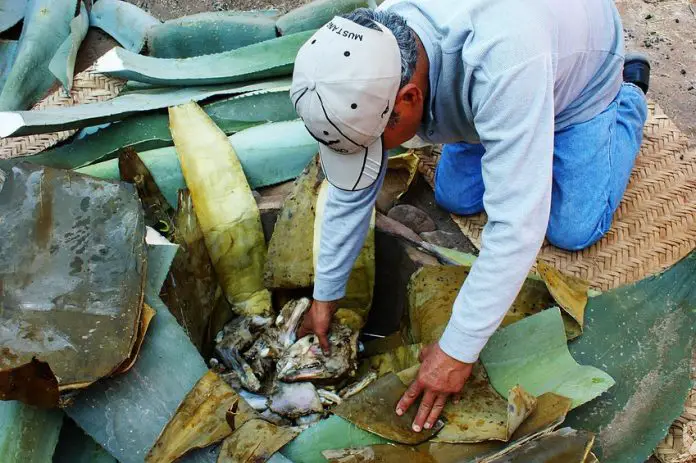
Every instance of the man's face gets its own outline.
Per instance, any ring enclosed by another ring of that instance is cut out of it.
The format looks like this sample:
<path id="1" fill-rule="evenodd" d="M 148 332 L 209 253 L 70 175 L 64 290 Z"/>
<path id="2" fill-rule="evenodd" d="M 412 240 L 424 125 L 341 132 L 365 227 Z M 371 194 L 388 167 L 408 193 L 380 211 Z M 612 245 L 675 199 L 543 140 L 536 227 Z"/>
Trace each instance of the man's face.
<path id="1" fill-rule="evenodd" d="M 400 89 L 395 102 L 395 106 L 390 119 L 383 136 L 384 149 L 389 150 L 397 147 L 415 136 L 422 121 L 424 97 L 423 93 L 414 83 L 409 83 Z"/>

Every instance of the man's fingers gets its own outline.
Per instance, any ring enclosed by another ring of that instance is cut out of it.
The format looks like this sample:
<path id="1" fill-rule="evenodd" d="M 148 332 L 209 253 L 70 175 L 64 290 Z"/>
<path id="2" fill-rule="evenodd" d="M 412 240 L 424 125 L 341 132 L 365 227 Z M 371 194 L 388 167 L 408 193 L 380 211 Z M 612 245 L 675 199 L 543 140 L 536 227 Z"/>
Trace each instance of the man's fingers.
<path id="1" fill-rule="evenodd" d="M 419 362 L 421 362 L 422 363 L 428 354 L 430 345 L 425 345 L 427 346 L 422 347 L 419 353 Z"/>
<path id="2" fill-rule="evenodd" d="M 403 395 L 397 405 L 396 412 L 399 416 L 403 415 L 410 407 L 415 401 L 421 393 L 423 388 L 417 380 L 413 381 L 409 387 Z"/>
<path id="3" fill-rule="evenodd" d="M 316 333 L 317 336 L 319 341 L 320 346 L 325 355 L 329 355 L 330 353 L 330 346 L 327 333 Z"/>
<path id="4" fill-rule="evenodd" d="M 451 397 L 452 403 L 456 405 L 457 404 L 461 401 L 461 393 L 456 393 L 458 394 L 453 394 Z"/>
<path id="5" fill-rule="evenodd" d="M 423 429 L 426 419 L 429 415 L 434 405 L 437 394 L 430 390 L 426 390 L 423 395 L 418 411 L 414 420 L 412 428 L 414 432 L 419 432 Z"/>
<path id="6" fill-rule="evenodd" d="M 311 319 L 308 313 L 303 316 L 303 317 L 296 332 L 297 339 L 300 339 L 305 336 L 312 333 L 312 326 Z"/>
<path id="7" fill-rule="evenodd" d="M 300 339 L 309 334 L 309 332 L 304 323 L 300 325 L 300 326 L 296 333 L 297 340 L 298 339 Z"/>
<path id="8" fill-rule="evenodd" d="M 425 429 L 431 429 L 439 417 L 447 401 L 448 395 L 445 393 L 441 393 L 436 398 L 432 408 L 429 415 L 426 420 L 424 426 Z"/>

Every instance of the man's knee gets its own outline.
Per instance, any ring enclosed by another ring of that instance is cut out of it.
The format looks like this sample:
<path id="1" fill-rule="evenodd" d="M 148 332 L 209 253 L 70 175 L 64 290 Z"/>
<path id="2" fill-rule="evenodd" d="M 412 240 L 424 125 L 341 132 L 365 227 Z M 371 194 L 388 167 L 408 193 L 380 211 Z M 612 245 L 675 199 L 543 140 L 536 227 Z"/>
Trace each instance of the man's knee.
<path id="1" fill-rule="evenodd" d="M 586 222 L 584 223 L 555 220 L 551 219 L 548 226 L 546 236 L 550 243 L 559 248 L 570 251 L 576 251 L 584 249 L 595 243 L 605 235 L 611 224 L 611 218 L 604 217 L 597 223 Z"/>
<path id="2" fill-rule="evenodd" d="M 435 200 L 438 206 L 439 206 L 451 213 L 463 216 L 476 214 L 484 210 L 482 198 L 471 197 L 465 198 L 460 197 L 452 192 L 443 191 L 444 189 L 441 185 L 439 188 L 436 184 L 435 193 Z"/>

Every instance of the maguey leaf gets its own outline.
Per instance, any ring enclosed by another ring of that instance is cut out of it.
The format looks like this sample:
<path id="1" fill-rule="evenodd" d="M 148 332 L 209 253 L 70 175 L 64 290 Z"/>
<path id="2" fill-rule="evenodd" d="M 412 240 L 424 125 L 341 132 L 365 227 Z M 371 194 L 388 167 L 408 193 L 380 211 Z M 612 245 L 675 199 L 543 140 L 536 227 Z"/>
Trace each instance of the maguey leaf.
<path id="1" fill-rule="evenodd" d="M 383 184 L 378 194 L 376 201 L 377 210 L 386 214 L 386 213 L 407 190 L 415 177 L 418 167 L 419 159 L 413 152 L 409 152 L 389 157 L 388 159 L 387 170 Z"/>
<path id="2" fill-rule="evenodd" d="M 0 453 L 3 463 L 43 463 L 51 460 L 61 429 L 64 414 L 59 409 L 45 409 L 36 407 L 17 401 L 8 401 L 2 400 L 0 404 Z"/>
<path id="3" fill-rule="evenodd" d="M 161 22 L 136 6 L 125 1 L 117 0 L 98 0 L 91 8 L 89 17 L 91 26 L 99 28 L 111 36 L 125 48 L 138 54 L 144 46 L 148 29 Z"/>
<path id="4" fill-rule="evenodd" d="M 232 50 L 259 42 L 276 38 L 275 18 L 265 15 L 254 15 L 247 13 L 240 14 L 227 11 L 206 12 L 174 19 L 150 28 L 147 33 L 148 55 L 160 58 L 184 58 L 219 53 Z"/>
<path id="5" fill-rule="evenodd" d="M 14 62 L 0 94 L 0 111 L 24 110 L 29 108 L 46 94 L 55 81 L 55 77 L 48 68 L 48 64 L 60 46 L 70 33 L 70 22 L 75 16 L 77 0 L 30 0 L 27 6 L 25 17 Z M 0 124 L 4 131 L 5 122 Z"/>
<path id="6" fill-rule="evenodd" d="M 262 463 L 268 461 L 270 457 L 297 436 L 298 432 L 289 428 L 277 426 L 261 419 L 253 419 L 244 423 L 225 439 L 217 463 L 255 462 Z"/>
<path id="7" fill-rule="evenodd" d="M 21 21 L 25 14 L 28 3 L 28 0 L 0 0 L 0 32 L 3 32 Z"/>
<path id="8" fill-rule="evenodd" d="M 84 387 L 114 372 L 131 353 L 140 323 L 145 279 L 145 227 L 139 201 L 133 188 L 123 183 L 100 180 L 82 174 L 20 163 L 9 171 L 0 192 L 0 221 L 4 224 L 5 238 L 0 245 L 0 253 L 2 290 L 0 294 L 0 342 L 6 350 L 0 362 L 3 375 L 36 359 L 47 363 L 57 378 L 60 391 Z"/>
<path id="9" fill-rule="evenodd" d="M 122 148 L 130 147 L 142 153 L 173 144 L 168 124 L 168 116 L 159 112 L 144 114 L 137 114 L 66 144 L 23 158 L 27 162 L 65 168 L 79 168 L 98 161 L 105 161 L 114 158 Z M 233 134 L 267 122 L 292 120 L 297 117 L 290 101 L 287 86 L 262 91 L 246 93 L 205 105 L 204 109 L 225 133 Z M 280 144 L 273 147 L 280 149 L 286 146 L 304 147 L 310 145 L 316 147 L 318 143 L 304 130 L 305 137 L 301 138 L 303 126 L 280 132 L 277 139 Z M 265 141 L 269 140 L 269 135 L 278 133 L 277 126 L 265 127 L 266 133 L 258 134 Z M 286 168 L 274 167 L 272 172 L 281 172 L 294 168 L 292 163 Z M 176 191 L 174 191 L 172 204 L 176 207 Z M 268 147 L 266 156 L 270 156 L 272 147 Z M 172 156 L 176 158 L 175 151 L 171 149 Z M 114 164 L 106 161 L 107 167 Z M 264 164 L 258 161 L 259 167 Z M 298 140 L 304 141 L 303 146 Z M 95 165 L 94 169 L 102 168 Z M 295 173 L 301 171 L 301 166 Z M 271 172 L 270 167 L 265 170 Z"/>
<path id="10" fill-rule="evenodd" d="M 501 397 L 492 386 L 483 367 L 477 362 L 474 366 L 471 375 L 461 393 L 461 400 L 457 405 L 451 401 L 447 403 L 441 415 L 445 422 L 444 428 L 433 438 L 431 442 L 464 443 L 480 442 L 490 440 L 508 441 L 519 426 L 536 408 L 536 398 L 517 385 L 510 388 L 505 396 Z M 408 386 L 415 378 L 418 368 L 412 367 L 407 370 L 397 373 L 401 380 Z"/>
<path id="11" fill-rule="evenodd" d="M 285 35 L 319 28 L 328 22 L 335 16 L 345 14 L 350 12 L 357 8 L 366 7 L 370 6 L 369 2 L 365 0 L 316 0 L 292 10 L 279 18 L 276 23 L 279 32 L 283 35 Z"/>
<path id="12" fill-rule="evenodd" d="M 517 429 L 508 442 L 494 441 L 486 441 L 477 443 L 461 444 L 455 444 L 429 441 L 417 447 L 420 451 L 429 455 L 438 463 L 460 463 L 477 461 L 486 456 L 494 455 L 505 449 L 513 449 L 532 439 L 551 432 L 563 422 L 571 404 L 570 399 L 551 393 L 546 393 L 538 397 L 536 407 L 532 413 Z"/>
<path id="13" fill-rule="evenodd" d="M 569 345 L 572 356 L 580 362 L 599 366 L 617 381 L 610 390 L 593 401 L 573 411 L 567 419 L 568 425 L 579 429 L 587 429 L 597 434 L 595 449 L 598 458 L 604 462 L 624 462 L 645 461 L 664 437 L 667 429 L 682 413 L 684 402 L 693 384 L 689 377 L 696 324 L 696 253 L 692 253 L 661 273 L 590 298 L 586 310 L 587 323 L 583 335 Z"/>
<path id="14" fill-rule="evenodd" d="M 72 88 L 75 62 L 79 48 L 87 33 L 89 26 L 88 12 L 83 1 L 79 0 L 80 9 L 78 15 L 70 23 L 70 34 L 60 46 L 51 60 L 48 64 L 48 67 L 51 72 L 62 84 L 65 90 L 69 92 Z"/>
<path id="15" fill-rule="evenodd" d="M 179 191 L 179 203 L 175 218 L 173 239 L 180 247 L 179 253 L 175 257 L 161 293 L 162 299 L 187 333 L 193 343 L 204 356 L 210 356 L 215 335 L 233 315 L 224 298 L 197 219 L 189 191 L 185 189 Z M 211 318 L 216 309 L 219 313 L 219 317 Z"/>
<path id="16" fill-rule="evenodd" d="M 310 287 L 314 280 L 313 249 L 313 240 L 316 204 L 318 193 L 324 177 L 317 156 L 309 164 L 295 182 L 293 190 L 285 200 L 274 227 L 273 233 L 268 246 L 268 253 L 264 273 L 264 280 L 267 287 L 272 288 L 297 288 Z"/>
<path id="17" fill-rule="evenodd" d="M 0 111 L 0 137 L 27 135 L 73 129 L 120 120 L 132 114 L 164 108 L 192 101 L 203 100 L 217 95 L 234 94 L 241 94 L 280 87 L 284 88 L 288 83 L 287 79 L 270 79 L 251 83 L 247 82 L 196 87 L 164 88 L 154 88 L 128 92 L 105 101 L 27 111 Z M 59 167 L 78 167 L 85 164 L 70 165 L 66 164 L 55 165 Z M 47 155 L 32 157 L 32 159 L 47 159 Z M 100 159 L 92 157 L 89 161 L 94 161 Z M 65 162 L 75 162 L 70 159 Z"/>
<path id="18" fill-rule="evenodd" d="M 594 434 L 587 431 L 563 428 L 554 432 L 528 442 L 524 445 L 503 451 L 500 455 L 488 457 L 481 460 L 481 463 L 553 463 L 562 461 L 566 463 L 584 463 L 586 458 L 589 454 L 594 441 Z"/>
<path id="19" fill-rule="evenodd" d="M 171 59 L 148 57 L 120 48 L 114 48 L 101 57 L 95 64 L 95 71 L 117 77 L 158 85 L 206 85 L 248 81 L 291 74 L 296 55 L 300 48 L 312 35 L 312 30 L 273 39 L 225 52 L 189 58 Z"/>
<path id="20" fill-rule="evenodd" d="M 326 460 L 332 463 L 357 463 L 380 462 L 402 462 L 425 463 L 438 463 L 430 455 L 420 452 L 416 448 L 404 445 L 392 444 L 379 444 L 374 446 L 337 450 L 325 450 L 322 453 Z"/>
<path id="21" fill-rule="evenodd" d="M 424 266 L 412 275 L 409 284 L 409 315 L 410 331 L 413 342 L 431 343 L 439 340 L 450 318 L 454 302 L 469 272 L 470 266 Z M 570 292 L 563 292 L 562 286 L 568 288 L 569 279 L 552 268 L 546 267 L 547 282 L 531 275 L 525 281 L 521 289 L 500 325 L 504 327 L 560 303 L 555 300 L 550 289 L 564 298 L 563 317 L 566 328 L 568 338 L 577 336 L 581 331 L 582 316 L 585 304 L 579 299 L 570 303 Z"/>
<path id="22" fill-rule="evenodd" d="M 15 59 L 18 46 L 18 41 L 12 40 L 0 40 L 0 93 L 1 93 Z"/>
<path id="23" fill-rule="evenodd" d="M 227 411 L 236 403 L 237 409 L 235 420 L 236 426 L 241 426 L 256 415 L 254 410 L 228 385 L 214 372 L 210 371 L 202 377 L 185 397 L 145 458 L 145 462 L 149 463 L 174 461 L 191 450 L 197 448 L 203 448 L 214 443 L 222 441 L 233 432 L 226 420 Z"/>
<path id="24" fill-rule="evenodd" d="M 144 210 L 145 222 L 147 226 L 151 227 L 161 234 L 165 238 L 171 237 L 175 230 L 173 220 L 174 211 L 161 193 L 158 186 L 147 167 L 142 161 L 136 152 L 131 148 L 125 148 L 120 152 L 118 160 L 118 166 L 121 180 L 133 184 L 139 196 Z"/>
<path id="25" fill-rule="evenodd" d="M 387 443 L 388 441 L 370 432 L 362 430 L 346 420 L 338 416 L 333 415 L 320 421 L 302 432 L 292 441 L 281 449 L 281 453 L 294 462 L 313 463 L 325 463 L 326 461 L 321 452 L 325 450 L 352 447 L 360 447 L 375 444 Z"/>
<path id="26" fill-rule="evenodd" d="M 63 423 L 53 457 L 53 463 L 118 463 L 116 459 L 112 456 L 75 424 L 73 420 L 66 416 L 63 420 Z"/>
<path id="27" fill-rule="evenodd" d="M 266 255 L 266 246 L 257 205 L 236 154 L 225 134 L 214 123 L 197 104 L 191 103 L 170 108 L 170 126 L 186 183 L 190 191 L 196 215 L 221 286 L 234 311 L 241 315 L 270 315 L 273 311 L 269 292 L 263 285 L 263 271 Z"/>
<path id="28" fill-rule="evenodd" d="M 545 283 L 547 288 L 557 304 L 563 309 L 564 323 L 566 334 L 568 339 L 573 339 L 582 334 L 584 323 L 584 314 L 588 299 L 589 283 L 579 278 L 562 273 L 551 266 L 541 261 L 537 261 L 537 272 Z"/>
<path id="29" fill-rule="evenodd" d="M 150 325 L 137 360 L 132 369 L 126 373 L 103 380 L 80 392 L 66 409 L 66 413 L 89 435 L 121 463 L 142 463 L 146 454 L 154 444 L 158 436 L 184 398 L 208 369 L 204 361 L 175 319 L 157 296 L 158 288 L 148 288 L 145 301 L 157 312 Z M 171 261 L 157 261 L 148 253 L 148 269 L 155 267 L 169 268 Z M 216 456 L 205 463 L 214 462 Z M 159 269 L 155 269 L 155 273 L 161 273 Z"/>
<path id="30" fill-rule="evenodd" d="M 573 358 L 568 350 L 560 310 L 559 308 L 548 309 L 500 329 L 490 338 L 480 357 L 489 375 L 492 384 L 499 393 L 503 393 L 518 384 L 534 395 L 552 392 L 572 399 L 574 408 L 596 398 L 615 384 L 614 379 L 602 370 L 592 366 L 578 364 Z"/>
<path id="31" fill-rule="evenodd" d="M 411 407 L 407 412 L 400 416 L 395 413 L 397 403 L 408 387 L 393 373 L 388 373 L 357 394 L 345 400 L 334 409 L 333 413 L 351 422 L 357 426 L 391 441 L 413 445 L 429 440 L 441 430 L 444 424 L 440 420 L 430 429 L 425 429 L 418 433 L 412 431 L 412 424 L 417 411 L 417 407 Z"/>

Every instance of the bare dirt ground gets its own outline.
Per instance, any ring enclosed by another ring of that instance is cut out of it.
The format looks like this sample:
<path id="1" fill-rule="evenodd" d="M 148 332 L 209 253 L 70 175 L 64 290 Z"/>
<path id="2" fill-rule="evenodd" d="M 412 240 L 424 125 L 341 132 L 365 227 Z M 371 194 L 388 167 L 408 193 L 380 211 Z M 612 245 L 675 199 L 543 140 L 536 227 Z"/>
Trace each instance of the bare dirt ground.
<path id="1" fill-rule="evenodd" d="M 648 96 L 659 104 L 665 111 L 689 137 L 692 147 L 696 146 L 696 0 L 618 0 L 617 5 L 623 19 L 627 51 L 636 51 L 647 54 L 651 61 L 651 86 Z"/>
<path id="2" fill-rule="evenodd" d="M 692 146 L 696 146 L 696 0 L 617 0 L 617 5 L 623 17 L 627 50 L 643 52 L 650 57 L 652 66 L 650 98 L 655 100 L 690 138 Z M 244 10 L 275 8 L 284 12 L 308 2 L 307 0 L 128 0 L 132 3 L 148 11 L 159 19 L 164 20 L 205 11 Z"/>

